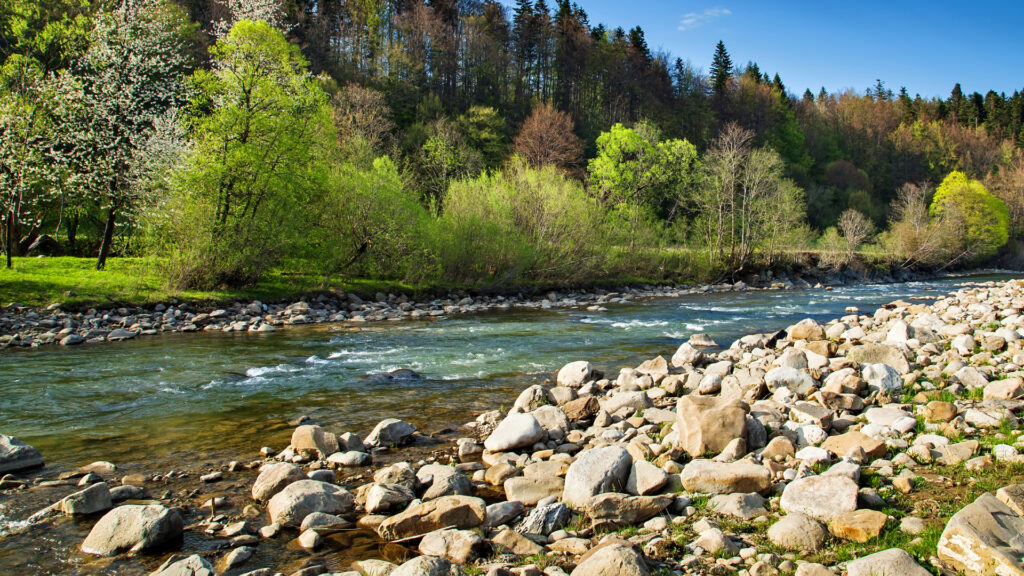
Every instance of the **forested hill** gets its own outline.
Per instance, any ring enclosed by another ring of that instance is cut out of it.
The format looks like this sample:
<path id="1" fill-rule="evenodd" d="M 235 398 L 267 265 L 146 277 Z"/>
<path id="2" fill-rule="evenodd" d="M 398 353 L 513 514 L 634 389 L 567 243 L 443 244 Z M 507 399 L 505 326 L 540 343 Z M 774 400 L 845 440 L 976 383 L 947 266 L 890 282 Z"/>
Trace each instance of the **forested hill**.
<path id="1" fill-rule="evenodd" d="M 153 253 L 193 262 L 204 255 L 243 257 L 237 268 L 199 273 L 190 266 L 171 282 L 187 285 L 248 282 L 282 259 L 305 259 L 325 245 L 348 246 L 327 271 L 405 277 L 394 261 L 424 258 L 450 280 L 522 276 L 525 269 L 551 270 L 539 246 L 572 246 L 568 258 L 608 271 L 577 239 L 537 237 L 543 226 L 522 226 L 524 207 L 507 223 L 531 245 L 530 255 L 487 255 L 483 268 L 464 275 L 453 269 L 472 254 L 456 247 L 462 209 L 476 220 L 494 216 L 479 205 L 483 190 L 534 188 L 565 190 L 553 203 L 575 197 L 599 228 L 627 229 L 625 236 L 596 235 L 608 246 L 636 248 L 651 239 L 704 249 L 711 266 L 742 268 L 759 252 L 770 260 L 780 244 L 850 243 L 842 213 L 869 231 L 856 243 L 874 242 L 897 261 L 932 260 L 939 264 L 992 253 L 997 239 L 921 259 L 919 244 L 938 243 L 923 230 L 940 216 L 973 212 L 935 209 L 932 190 L 953 171 L 998 197 L 1010 214 L 1009 233 L 1015 235 L 1024 210 L 1024 96 L 955 85 L 947 99 L 923 98 L 879 83 L 860 92 L 791 94 L 781 77 L 752 63 L 735 63 L 720 41 L 709 71 L 697 70 L 686 57 L 651 51 L 642 28 L 592 22 L 577 3 L 519 0 L 512 9 L 492 0 L 372 0 L 321 2 L 298 0 L 6 0 L 0 8 L 0 87 L 4 92 L 0 177 L 3 181 L 5 253 L 22 255 L 41 234 L 66 235 L 62 249 L 76 253 L 123 254 Z M 391 221 L 368 227 L 339 221 L 339 214 L 381 214 L 375 202 L 385 202 L 395 219 L 430 222 L 431 232 L 418 231 L 416 248 Z M 270 221 L 304 222 L 320 239 L 268 238 Z M 774 220 L 738 201 L 745 194 L 796 212 Z M 901 222 L 925 237 L 908 240 L 873 235 Z M 744 187 L 741 176 L 758 172 L 769 175 L 771 194 Z M 314 214 L 336 214 L 332 223 L 302 221 L 295 205 L 317 205 Z M 351 195 L 375 187 L 391 190 L 360 199 Z M 946 239 L 968 223 L 947 224 Z M 542 178 L 532 171 L 557 168 Z M 548 204 L 537 212 L 554 217 Z"/>

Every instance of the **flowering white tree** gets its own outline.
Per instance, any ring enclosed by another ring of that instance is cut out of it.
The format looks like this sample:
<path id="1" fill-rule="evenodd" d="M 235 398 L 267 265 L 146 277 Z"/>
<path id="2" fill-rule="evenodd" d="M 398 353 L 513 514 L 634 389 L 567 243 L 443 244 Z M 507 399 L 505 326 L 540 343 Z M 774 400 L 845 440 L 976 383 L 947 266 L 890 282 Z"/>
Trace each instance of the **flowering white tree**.
<path id="1" fill-rule="evenodd" d="M 113 241 L 115 227 L 121 219 L 135 217 L 140 206 L 138 169 L 148 162 L 139 156 L 153 149 L 147 146 L 156 122 L 170 110 L 183 103 L 186 97 L 185 75 L 190 65 L 184 37 L 189 25 L 186 16 L 179 8 L 164 0 L 122 0 L 115 8 L 96 16 L 87 51 L 72 68 L 54 79 L 57 102 L 58 150 L 62 161 L 75 176 L 74 184 L 82 198 L 105 212 L 105 224 L 96 269 L 103 269 Z"/>

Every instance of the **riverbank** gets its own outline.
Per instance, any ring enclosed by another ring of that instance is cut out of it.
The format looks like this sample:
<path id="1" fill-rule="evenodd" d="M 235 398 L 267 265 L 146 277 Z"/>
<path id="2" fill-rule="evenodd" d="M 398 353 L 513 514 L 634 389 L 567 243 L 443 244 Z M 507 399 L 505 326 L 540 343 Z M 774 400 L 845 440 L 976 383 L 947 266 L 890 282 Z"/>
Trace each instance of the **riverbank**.
<path id="1" fill-rule="evenodd" d="M 862 574 L 884 568 L 911 575 L 945 567 L 975 575 L 971 557 L 1015 567 L 1015 544 L 985 530 L 987 513 L 1020 533 L 1020 488 L 1009 487 L 1024 470 L 1017 416 L 1024 407 L 1020 365 L 1024 364 L 1024 283 L 1014 281 L 964 289 L 929 306 L 897 301 L 868 316 L 854 311 L 828 322 L 801 321 L 782 332 L 741 338 L 726 349 L 707 348 L 707 337 L 695 336 L 669 358 L 660 357 L 606 376 L 585 362 L 567 364 L 550 382 L 524 390 L 508 413 L 487 412 L 459 431 L 425 438 L 401 422 L 384 421 L 364 440 L 304 423 L 293 430 L 289 447 L 265 459 L 212 462 L 180 472 L 133 474 L 121 482 L 148 490 L 152 500 L 184 517 L 185 545 L 171 544 L 221 574 L 241 574 L 265 566 L 287 574 L 344 573 L 352 567 L 352 554 L 403 562 L 417 552 L 424 554 L 393 574 L 447 573 L 452 561 L 469 573 L 602 574 L 613 564 L 626 573 Z M 121 557 L 99 564 L 75 553 L 77 572 L 143 573 L 165 556 Z M 120 470 L 69 472 L 66 484 L 95 485 L 106 477 L 108 492 Z M 63 522 L 36 524 L 1 544 L 53 534 Z M 11 500 L 55 487 L 32 478 L 11 494 Z M 81 534 L 98 531 L 95 515 L 71 515 Z M 201 506 L 216 493 L 226 498 L 214 512 Z M 322 516 L 296 503 L 316 501 Z M 363 562 L 358 573 L 386 566 Z M 85 535 L 63 544 L 75 548 Z"/>
<path id="2" fill-rule="evenodd" d="M 113 304 L 93 307 L 67 306 L 56 302 L 43 307 L 12 303 L 0 308 L 0 347 L 34 347 L 51 344 L 68 346 L 120 341 L 168 333 L 211 332 L 269 332 L 295 325 L 348 322 L 355 324 L 412 319 L 444 318 L 451 315 L 513 309 L 599 309 L 604 305 L 642 299 L 673 297 L 698 293 L 763 289 L 821 288 L 862 281 L 895 282 L 937 277 L 933 274 L 903 270 L 872 276 L 862 273 L 839 273 L 812 268 L 798 272 L 762 273 L 734 283 L 691 285 L 625 285 L 617 287 L 574 290 L 554 290 L 537 293 L 525 290 L 484 294 L 462 291 L 449 292 L 445 295 L 417 300 L 407 290 L 381 291 L 401 287 L 364 285 L 353 291 L 315 292 L 297 298 L 277 300 L 283 288 L 262 288 L 271 300 L 247 299 L 250 293 L 220 294 L 240 298 L 229 302 L 209 300 L 210 294 L 190 294 L 192 301 L 175 299 L 146 305 Z"/>

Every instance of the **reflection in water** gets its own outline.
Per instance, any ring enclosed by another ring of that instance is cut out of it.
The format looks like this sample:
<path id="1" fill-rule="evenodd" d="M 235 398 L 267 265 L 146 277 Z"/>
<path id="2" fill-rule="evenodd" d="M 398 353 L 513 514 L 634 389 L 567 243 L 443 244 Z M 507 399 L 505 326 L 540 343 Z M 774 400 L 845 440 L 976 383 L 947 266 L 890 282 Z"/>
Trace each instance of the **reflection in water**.
<path id="1" fill-rule="evenodd" d="M 469 420 L 479 412 L 511 403 L 518 390 L 549 377 L 565 362 L 587 358 L 613 376 L 618 368 L 658 354 L 670 355 L 692 332 L 707 332 L 724 345 L 742 334 L 778 329 L 808 315 L 823 319 L 841 315 L 847 306 L 859 306 L 864 312 L 893 299 L 952 290 L 964 279 L 889 285 L 864 285 L 825 290 L 766 291 L 706 294 L 608 307 L 608 311 L 511 311 L 353 328 L 338 326 L 297 327 L 268 334 L 209 334 L 169 335 L 107 345 L 0 352 L 0 420 L 4 431 L 39 447 L 50 465 L 74 466 L 95 460 L 167 462 L 199 452 L 254 453 L 261 445 L 284 446 L 290 433 L 289 421 L 304 413 L 333 430 L 366 433 L 383 417 L 405 418 L 428 430 Z M 373 376 L 400 367 L 415 370 L 425 377 L 421 380 L 385 380 Z"/>

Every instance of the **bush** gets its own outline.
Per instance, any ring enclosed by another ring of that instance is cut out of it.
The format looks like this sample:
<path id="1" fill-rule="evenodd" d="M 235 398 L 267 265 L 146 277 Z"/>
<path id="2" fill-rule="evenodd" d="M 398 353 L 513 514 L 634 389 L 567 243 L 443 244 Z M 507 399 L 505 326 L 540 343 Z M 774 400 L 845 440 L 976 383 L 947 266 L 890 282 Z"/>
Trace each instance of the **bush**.
<path id="1" fill-rule="evenodd" d="M 979 181 L 970 179 L 962 172 L 954 171 L 949 174 L 937 188 L 929 210 L 932 216 L 946 221 L 961 231 L 962 240 L 959 250 L 964 260 L 984 259 L 991 256 L 1008 241 L 1010 219 L 1009 212 L 1003 201 L 990 194 Z"/>
<path id="2" fill-rule="evenodd" d="M 569 179 L 556 167 L 530 168 L 522 159 L 514 158 L 504 170 L 455 183 L 450 187 L 444 202 L 438 230 L 438 245 L 445 280 L 463 283 L 504 284 L 514 280 L 540 282 L 556 281 L 563 284 L 593 278 L 602 267 L 603 227 L 603 212 L 595 200 L 587 196 L 579 183 Z"/>

